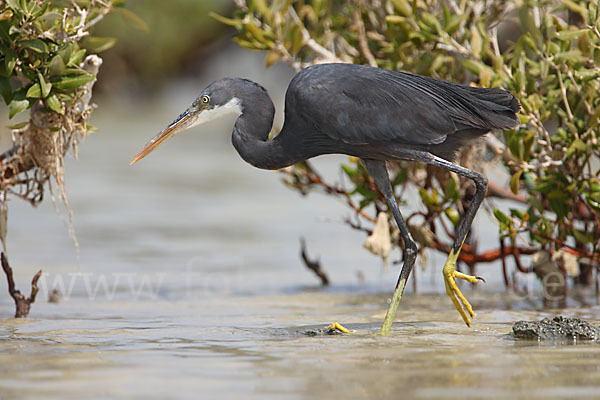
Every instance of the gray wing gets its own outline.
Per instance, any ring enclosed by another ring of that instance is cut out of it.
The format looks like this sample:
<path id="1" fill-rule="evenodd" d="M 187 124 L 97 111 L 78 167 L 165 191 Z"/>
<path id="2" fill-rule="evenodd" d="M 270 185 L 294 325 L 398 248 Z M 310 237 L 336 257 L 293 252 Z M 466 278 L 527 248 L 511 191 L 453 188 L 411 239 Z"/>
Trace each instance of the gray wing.
<path id="1" fill-rule="evenodd" d="M 299 73 L 291 82 L 286 97 L 286 112 L 291 107 L 317 129 L 333 139 L 353 144 L 384 142 L 396 142 L 419 145 L 438 144 L 444 142 L 448 135 L 463 129 L 476 128 L 480 129 L 513 128 L 518 122 L 515 113 L 519 103 L 510 93 L 497 89 L 473 88 L 417 75 L 351 64 L 323 64 L 307 68 Z"/>

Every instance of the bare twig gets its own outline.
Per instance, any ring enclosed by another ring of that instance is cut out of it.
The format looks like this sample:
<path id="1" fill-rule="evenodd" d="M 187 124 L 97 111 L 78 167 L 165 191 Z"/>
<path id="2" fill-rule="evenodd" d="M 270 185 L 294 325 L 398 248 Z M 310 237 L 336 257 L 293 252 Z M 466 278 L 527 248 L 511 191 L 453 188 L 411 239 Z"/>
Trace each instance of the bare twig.
<path id="1" fill-rule="evenodd" d="M 366 35 L 364 23 L 362 17 L 360 10 L 357 7 L 353 12 L 353 17 L 355 26 L 356 26 L 359 45 L 360 50 L 363 55 L 368 62 L 370 66 L 374 67 L 378 66 L 375 58 L 369 48 L 368 41 Z"/>
<path id="2" fill-rule="evenodd" d="M 308 269 L 312 270 L 321 280 L 323 286 L 329 285 L 329 280 L 326 274 L 322 269 L 319 260 L 313 261 L 309 259 L 306 250 L 306 244 L 304 238 L 300 238 L 301 248 L 301 257 Z"/>
<path id="3" fill-rule="evenodd" d="M 322 46 L 312 38 L 309 32 L 304 25 L 295 10 L 292 4 L 288 9 L 288 13 L 294 22 L 301 30 L 302 35 L 305 45 L 322 58 L 326 61 L 333 62 L 339 62 L 339 60 L 334 53 L 331 52 Z"/>
<path id="4" fill-rule="evenodd" d="M 31 306 L 34 302 L 39 290 L 37 283 L 42 274 L 42 270 L 39 270 L 34 276 L 31 284 L 32 288 L 30 296 L 26 298 L 20 291 L 16 289 L 13 276 L 13 272 L 4 253 L 1 253 L 0 258 L 3 270 L 7 277 L 9 293 L 13 299 L 16 307 L 15 318 L 23 318 L 28 316 Z"/>
<path id="5" fill-rule="evenodd" d="M 567 97 L 566 88 L 565 90 L 564 84 L 562 80 L 562 75 L 559 67 L 555 67 L 558 77 L 558 82 L 561 90 L 561 94 L 562 98 L 569 121 L 573 122 L 573 116 Z M 574 132 L 575 135 L 577 135 L 577 132 Z"/>

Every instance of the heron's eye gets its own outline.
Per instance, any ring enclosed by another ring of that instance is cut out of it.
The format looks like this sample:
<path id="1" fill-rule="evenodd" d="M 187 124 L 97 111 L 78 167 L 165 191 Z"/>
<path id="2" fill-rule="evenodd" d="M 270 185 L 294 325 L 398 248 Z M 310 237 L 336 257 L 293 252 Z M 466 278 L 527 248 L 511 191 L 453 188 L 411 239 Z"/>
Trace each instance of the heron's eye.
<path id="1" fill-rule="evenodd" d="M 201 98 L 201 103 L 204 104 L 208 104 L 210 100 L 210 97 L 206 95 L 203 95 Z"/>

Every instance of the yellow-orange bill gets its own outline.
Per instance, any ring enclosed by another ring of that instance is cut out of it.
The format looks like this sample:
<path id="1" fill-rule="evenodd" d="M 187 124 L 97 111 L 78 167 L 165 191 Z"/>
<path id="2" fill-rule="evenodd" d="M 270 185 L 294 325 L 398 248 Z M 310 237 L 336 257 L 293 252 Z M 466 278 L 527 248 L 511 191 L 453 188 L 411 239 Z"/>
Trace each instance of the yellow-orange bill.
<path id="1" fill-rule="evenodd" d="M 131 160 L 130 165 L 132 165 L 148 155 L 150 153 L 171 137 L 184 130 L 190 126 L 195 119 L 190 111 L 187 110 L 156 136 L 148 142 L 142 150 Z"/>

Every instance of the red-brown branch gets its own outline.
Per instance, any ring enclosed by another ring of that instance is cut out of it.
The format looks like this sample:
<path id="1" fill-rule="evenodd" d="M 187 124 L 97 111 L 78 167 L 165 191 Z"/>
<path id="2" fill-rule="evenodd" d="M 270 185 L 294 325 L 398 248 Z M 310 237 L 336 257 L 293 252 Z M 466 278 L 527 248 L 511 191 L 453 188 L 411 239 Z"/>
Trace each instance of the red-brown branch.
<path id="1" fill-rule="evenodd" d="M 522 203 L 528 202 L 526 196 L 518 194 L 515 194 L 510 190 L 502 186 L 490 181 L 488 184 L 488 188 L 487 197 L 494 197 L 512 200 Z"/>
<path id="2" fill-rule="evenodd" d="M 376 223 L 376 219 L 367 214 L 356 205 L 352 201 L 348 192 L 344 190 L 330 185 L 324 181 L 316 174 L 301 170 L 299 173 L 306 178 L 312 183 L 317 184 L 323 187 L 327 193 L 335 194 L 340 195 L 346 198 L 346 203 L 358 214 L 372 223 Z"/>
<path id="3" fill-rule="evenodd" d="M 534 248 L 526 248 L 510 246 L 507 247 L 488 250 L 478 254 L 473 252 L 472 248 L 468 244 L 464 243 L 461 251 L 458 256 L 458 260 L 462 261 L 468 264 L 493 262 L 499 259 L 504 254 L 505 256 L 512 255 L 515 249 L 521 254 L 533 254 L 538 250 Z M 445 243 L 443 243 L 436 237 L 432 244 L 432 247 L 437 250 L 444 253 L 449 254 L 451 250 L 451 246 Z"/>
<path id="4" fill-rule="evenodd" d="M 574 255 L 580 257 L 587 257 L 595 261 L 600 262 L 600 254 L 594 253 L 590 253 L 584 250 L 574 247 L 559 239 L 554 238 L 546 235 L 532 228 L 525 226 L 521 227 L 521 228 L 554 243 L 558 245 L 566 252 Z"/>

